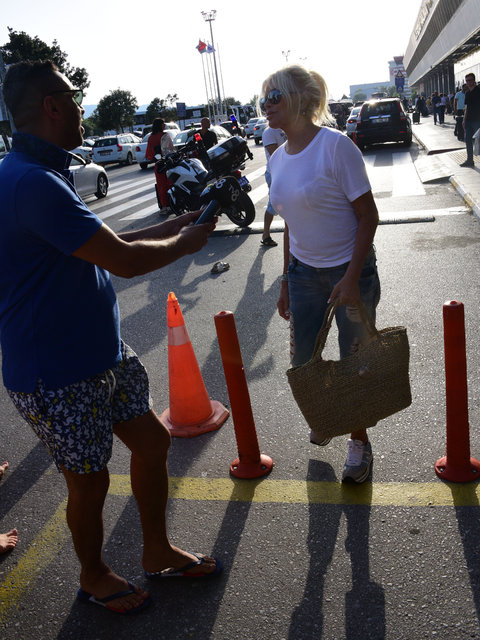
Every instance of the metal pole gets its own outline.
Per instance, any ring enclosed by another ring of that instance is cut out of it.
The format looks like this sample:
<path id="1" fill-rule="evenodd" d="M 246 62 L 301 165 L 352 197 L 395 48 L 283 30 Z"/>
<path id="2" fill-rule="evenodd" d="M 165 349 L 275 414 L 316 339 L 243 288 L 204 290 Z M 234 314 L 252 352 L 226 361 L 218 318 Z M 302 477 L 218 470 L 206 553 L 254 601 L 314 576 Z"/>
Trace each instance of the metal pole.
<path id="1" fill-rule="evenodd" d="M 215 20 L 216 10 L 212 10 L 208 12 L 202 12 L 202 17 L 203 15 L 205 21 L 209 22 L 211 35 L 211 42 L 213 50 L 214 68 L 217 88 L 218 102 L 219 114 L 223 113 L 222 103 L 221 96 L 219 80 L 218 75 L 216 59 L 214 41 L 213 36 L 212 21 Z"/>

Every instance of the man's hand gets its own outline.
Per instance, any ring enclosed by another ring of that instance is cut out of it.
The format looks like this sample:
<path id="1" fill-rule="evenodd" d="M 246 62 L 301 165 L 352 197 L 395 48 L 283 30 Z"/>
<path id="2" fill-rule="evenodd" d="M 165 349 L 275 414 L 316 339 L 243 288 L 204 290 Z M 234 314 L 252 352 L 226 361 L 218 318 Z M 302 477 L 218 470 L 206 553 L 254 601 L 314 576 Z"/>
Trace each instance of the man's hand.
<path id="1" fill-rule="evenodd" d="M 191 224 L 183 225 L 178 234 L 181 245 L 187 254 L 191 254 L 196 252 L 206 245 L 209 235 L 215 228 L 217 217 L 214 221 L 198 225 Z M 186 214 L 180 218 L 186 217 L 192 214 Z M 199 216 L 197 215 L 195 219 Z"/>

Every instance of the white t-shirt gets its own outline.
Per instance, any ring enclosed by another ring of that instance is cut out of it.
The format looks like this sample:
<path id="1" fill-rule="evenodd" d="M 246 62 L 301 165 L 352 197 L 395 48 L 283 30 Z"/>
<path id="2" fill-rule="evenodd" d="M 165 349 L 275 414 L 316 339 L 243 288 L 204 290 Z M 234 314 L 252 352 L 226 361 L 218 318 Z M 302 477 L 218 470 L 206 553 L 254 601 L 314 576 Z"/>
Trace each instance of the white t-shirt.
<path id="1" fill-rule="evenodd" d="M 323 126 L 309 145 L 298 154 L 289 155 L 283 146 L 277 149 L 270 159 L 270 167 L 272 178 L 270 197 L 274 210 L 288 223 L 291 254 L 300 261 L 317 268 L 326 268 L 343 264 L 351 260 L 358 224 L 351 202 L 371 189 L 362 155 L 354 143 L 339 131 Z"/>
<path id="2" fill-rule="evenodd" d="M 278 148 L 279 147 L 286 142 L 287 138 L 283 130 L 266 127 L 262 135 L 262 141 L 264 148 L 267 161 L 267 169 L 269 169 L 269 160 L 271 155 L 268 151 L 266 147 L 272 144 L 276 144 Z"/>

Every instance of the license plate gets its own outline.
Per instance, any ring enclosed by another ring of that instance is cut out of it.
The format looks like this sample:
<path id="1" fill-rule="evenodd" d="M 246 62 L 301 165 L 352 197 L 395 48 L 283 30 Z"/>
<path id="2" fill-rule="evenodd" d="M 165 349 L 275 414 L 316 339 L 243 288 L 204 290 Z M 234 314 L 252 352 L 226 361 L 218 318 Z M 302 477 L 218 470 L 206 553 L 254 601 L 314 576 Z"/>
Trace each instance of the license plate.
<path id="1" fill-rule="evenodd" d="M 385 117 L 379 117 L 374 120 L 374 122 L 379 123 L 384 123 L 389 121 L 389 117 L 387 116 Z"/>
<path id="2" fill-rule="evenodd" d="M 238 182 L 239 182 L 240 186 L 243 187 L 249 184 L 249 180 L 244 176 L 241 176 Z"/>

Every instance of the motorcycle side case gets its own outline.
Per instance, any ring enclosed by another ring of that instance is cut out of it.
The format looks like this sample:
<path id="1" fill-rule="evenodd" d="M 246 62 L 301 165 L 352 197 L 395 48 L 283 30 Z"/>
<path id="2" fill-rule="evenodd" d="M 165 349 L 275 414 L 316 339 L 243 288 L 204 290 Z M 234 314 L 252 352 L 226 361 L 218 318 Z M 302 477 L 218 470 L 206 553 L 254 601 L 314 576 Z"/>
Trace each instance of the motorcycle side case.
<path id="1" fill-rule="evenodd" d="M 210 148 L 207 152 L 209 157 L 212 169 L 216 173 L 227 173 L 232 169 L 243 163 L 246 154 L 247 146 L 247 142 L 239 136 L 235 135 Z"/>

